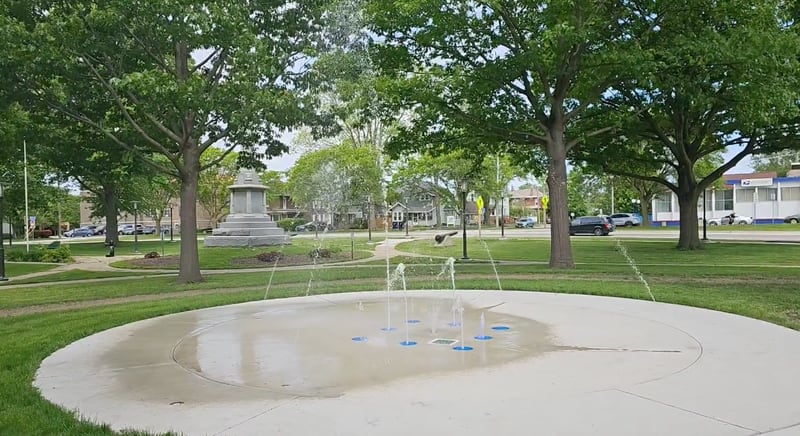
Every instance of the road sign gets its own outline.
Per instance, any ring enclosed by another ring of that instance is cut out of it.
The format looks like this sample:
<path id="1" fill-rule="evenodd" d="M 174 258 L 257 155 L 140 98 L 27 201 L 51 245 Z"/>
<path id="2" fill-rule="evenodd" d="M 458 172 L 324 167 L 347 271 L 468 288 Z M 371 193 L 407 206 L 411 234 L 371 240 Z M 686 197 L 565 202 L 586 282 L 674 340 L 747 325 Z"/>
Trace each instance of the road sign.
<path id="1" fill-rule="evenodd" d="M 542 207 L 543 209 L 547 209 L 549 205 L 549 197 L 547 196 L 543 196 L 541 200 Z"/>
<path id="2" fill-rule="evenodd" d="M 484 205 L 484 201 L 482 198 L 482 196 L 478 196 L 476 203 L 477 207 L 478 213 L 481 213 L 483 209 Z"/>

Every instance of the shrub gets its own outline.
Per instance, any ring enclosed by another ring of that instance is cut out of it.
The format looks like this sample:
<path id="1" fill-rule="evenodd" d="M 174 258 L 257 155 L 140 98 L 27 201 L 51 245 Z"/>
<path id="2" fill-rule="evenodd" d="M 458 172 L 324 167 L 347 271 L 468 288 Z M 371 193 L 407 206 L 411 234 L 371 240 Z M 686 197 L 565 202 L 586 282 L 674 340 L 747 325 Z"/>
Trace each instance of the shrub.
<path id="1" fill-rule="evenodd" d="M 42 262 L 46 262 L 65 263 L 72 261 L 71 251 L 68 246 L 60 246 L 59 248 L 51 249 L 42 249 Z"/>
<path id="2" fill-rule="evenodd" d="M 282 219 L 277 223 L 278 226 L 287 231 L 294 231 L 297 226 L 305 223 L 306 220 L 301 218 L 288 218 Z"/>
<path id="3" fill-rule="evenodd" d="M 281 253 L 272 251 L 274 252 L 269 252 L 261 253 L 256 256 L 259 261 L 271 263 L 276 262 L 282 258 L 282 257 Z"/>
<path id="4" fill-rule="evenodd" d="M 332 255 L 332 251 L 328 249 L 322 248 L 315 248 L 309 252 L 309 256 L 313 259 L 318 258 L 330 258 Z"/>
<path id="5" fill-rule="evenodd" d="M 7 260 L 11 261 L 26 262 L 41 262 L 42 254 L 42 249 L 36 248 L 28 252 L 22 251 L 13 251 L 7 252 L 6 256 Z"/>
<path id="6" fill-rule="evenodd" d="M 153 251 L 146 253 L 144 256 L 145 259 L 152 259 L 161 257 L 159 253 L 155 251 Z"/>
<path id="7" fill-rule="evenodd" d="M 49 249 L 38 247 L 32 249 L 28 252 L 22 251 L 12 251 L 8 252 L 7 257 L 8 261 L 36 262 L 66 263 L 73 260 L 68 246 L 61 246 L 60 248 L 54 249 Z"/>

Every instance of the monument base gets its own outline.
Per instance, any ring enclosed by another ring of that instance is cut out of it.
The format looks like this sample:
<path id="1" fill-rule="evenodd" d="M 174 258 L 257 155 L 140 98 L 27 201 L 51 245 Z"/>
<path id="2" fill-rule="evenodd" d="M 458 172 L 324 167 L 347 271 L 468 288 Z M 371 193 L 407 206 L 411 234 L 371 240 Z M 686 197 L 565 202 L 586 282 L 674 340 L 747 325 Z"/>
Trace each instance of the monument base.
<path id="1" fill-rule="evenodd" d="M 207 247 L 257 247 L 266 246 L 287 245 L 291 244 L 289 235 L 270 235 L 268 236 L 209 236 L 204 239 L 204 245 Z"/>

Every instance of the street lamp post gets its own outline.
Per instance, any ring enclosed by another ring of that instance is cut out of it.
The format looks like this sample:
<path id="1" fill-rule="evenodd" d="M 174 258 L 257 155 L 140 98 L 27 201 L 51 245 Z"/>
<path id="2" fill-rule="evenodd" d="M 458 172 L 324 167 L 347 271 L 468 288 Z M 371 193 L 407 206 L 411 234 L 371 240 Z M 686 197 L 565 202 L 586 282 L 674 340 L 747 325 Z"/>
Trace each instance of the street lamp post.
<path id="1" fill-rule="evenodd" d="M 706 189 L 704 189 L 702 199 L 702 204 L 703 212 L 702 210 L 703 228 L 703 235 L 702 239 L 703 241 L 707 241 L 708 240 L 707 235 L 707 229 L 706 208 L 707 208 L 706 203 Z"/>
<path id="2" fill-rule="evenodd" d="M 504 229 L 505 218 L 504 215 L 505 214 L 504 207 L 504 193 L 501 193 L 500 202 L 500 220 L 501 238 L 505 238 Z"/>
<path id="3" fill-rule="evenodd" d="M 173 233 L 173 205 L 174 204 L 170 203 L 168 205 L 169 209 L 170 223 L 170 242 L 174 242 Z"/>
<path id="4" fill-rule="evenodd" d="M 409 236 L 409 232 L 408 228 L 409 224 L 409 205 L 408 207 L 409 197 L 407 196 L 404 198 L 405 202 L 405 214 L 404 218 L 405 236 L 407 237 Z"/>
<path id="5" fill-rule="evenodd" d="M 373 218 L 372 205 L 372 198 L 370 195 L 368 198 L 367 210 L 368 216 L 367 215 L 368 237 L 368 242 L 372 242 L 372 221 L 374 217 Z"/>
<path id="6" fill-rule="evenodd" d="M 2 183 L 0 183 L 0 281 L 7 281 L 5 270 L 4 235 L 5 234 L 4 230 L 4 189 Z M 9 232 L 10 234 L 10 227 Z"/>
<path id="7" fill-rule="evenodd" d="M 467 187 L 466 181 L 462 181 L 460 185 L 461 192 L 462 196 L 462 260 L 469 260 L 467 252 L 467 237 L 466 226 L 467 222 L 466 217 L 466 209 Z"/>
<path id="8" fill-rule="evenodd" d="M 138 248 L 138 201 L 133 201 L 134 211 L 134 227 L 133 231 L 134 237 L 134 253 L 139 253 Z"/>

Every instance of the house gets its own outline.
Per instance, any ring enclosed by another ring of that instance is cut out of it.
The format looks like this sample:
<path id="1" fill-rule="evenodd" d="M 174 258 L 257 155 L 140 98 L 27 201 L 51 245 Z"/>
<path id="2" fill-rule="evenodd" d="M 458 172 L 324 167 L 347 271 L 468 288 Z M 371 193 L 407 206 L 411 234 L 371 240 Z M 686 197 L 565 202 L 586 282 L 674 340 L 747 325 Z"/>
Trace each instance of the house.
<path id="1" fill-rule="evenodd" d="M 391 225 L 393 229 L 403 228 L 405 222 L 410 222 L 412 226 L 435 226 L 444 215 L 436 194 L 431 192 L 423 192 L 413 197 L 409 197 L 402 202 L 397 202 L 388 207 L 388 214 L 391 218 Z"/>
<path id="2" fill-rule="evenodd" d="M 421 226 L 435 226 L 439 224 L 450 226 L 460 226 L 461 218 L 461 212 L 460 208 L 445 207 L 439 202 L 435 193 L 422 193 L 414 197 L 410 197 L 405 201 L 397 202 L 389 207 L 389 214 L 391 217 L 391 224 L 393 229 L 400 229 L 404 227 L 405 223 L 410 222 L 412 227 Z M 474 201 L 468 200 L 466 206 L 466 214 L 468 224 L 473 224 L 477 222 L 477 207 Z"/>
<path id="3" fill-rule="evenodd" d="M 296 218 L 304 212 L 295 205 L 290 195 L 279 195 L 268 202 L 268 212 L 273 220 L 277 221 L 288 218 Z"/>
<path id="4" fill-rule="evenodd" d="M 772 223 L 782 223 L 785 216 L 800 212 L 800 164 L 795 162 L 786 177 L 777 177 L 776 172 L 762 172 L 743 174 L 729 174 L 723 176 L 721 187 L 710 188 L 705 191 L 706 219 L 722 217 L 734 213 L 741 216 L 752 216 L 755 224 Z M 680 212 L 676 195 L 670 191 L 655 197 L 652 205 L 654 225 L 679 225 Z M 702 216 L 703 206 L 702 194 L 697 205 L 699 218 Z"/>
<path id="5" fill-rule="evenodd" d="M 509 194 L 509 208 L 505 210 L 508 215 L 512 209 L 521 213 L 520 217 L 534 216 L 539 218 L 543 222 L 545 218 L 544 215 L 543 198 L 547 196 L 536 188 L 531 187 L 517 190 L 512 190 Z M 505 221 L 508 223 L 513 222 L 513 219 Z"/>

